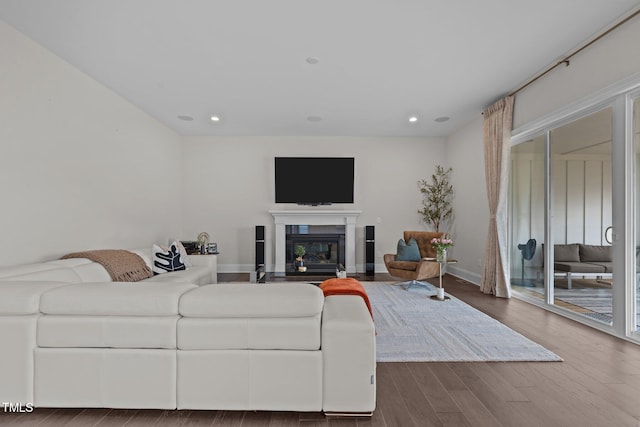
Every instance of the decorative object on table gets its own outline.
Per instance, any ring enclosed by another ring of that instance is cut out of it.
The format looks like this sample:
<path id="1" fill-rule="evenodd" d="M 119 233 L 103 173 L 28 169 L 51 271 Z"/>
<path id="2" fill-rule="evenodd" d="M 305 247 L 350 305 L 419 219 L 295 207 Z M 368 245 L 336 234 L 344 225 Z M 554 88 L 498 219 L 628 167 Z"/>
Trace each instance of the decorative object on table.
<path id="1" fill-rule="evenodd" d="M 419 189 L 423 196 L 422 205 L 424 206 L 418 211 L 422 216 L 423 221 L 434 228 L 435 232 L 440 231 L 440 226 L 452 217 L 452 208 L 451 203 L 453 196 L 453 188 L 448 179 L 452 168 L 445 169 L 441 166 L 437 164 L 435 172 L 432 176 L 430 182 L 424 179 L 418 181 Z"/>
<path id="2" fill-rule="evenodd" d="M 336 268 L 336 277 L 339 278 L 347 278 L 347 273 L 345 268 L 344 265 L 340 264 L 338 264 L 338 265 Z"/>
<path id="3" fill-rule="evenodd" d="M 535 286 L 535 283 L 531 282 L 525 282 L 525 260 L 528 261 L 532 259 L 535 254 L 536 248 L 536 239 L 530 239 L 524 244 L 518 244 L 518 248 L 521 252 L 522 258 L 521 281 L 520 286 Z"/>
<path id="4" fill-rule="evenodd" d="M 210 254 L 218 254 L 218 248 L 217 243 L 209 243 L 207 246 L 207 253 Z"/>
<path id="5" fill-rule="evenodd" d="M 450 239 L 442 237 L 443 238 L 433 238 L 430 242 L 433 248 L 436 249 L 437 253 L 436 257 L 436 261 L 441 262 L 447 262 L 447 249 L 453 246 L 453 241 Z"/>
<path id="6" fill-rule="evenodd" d="M 295 264 L 297 271 L 302 272 L 306 272 L 307 268 L 304 264 L 304 260 L 303 258 L 306 253 L 306 249 L 305 249 L 304 245 L 298 245 L 295 247 L 294 254 L 296 255 Z"/>
<path id="7" fill-rule="evenodd" d="M 189 241 L 181 240 L 180 242 L 183 246 L 188 254 L 195 254 L 199 252 L 198 242 L 196 241 Z M 169 246 L 173 243 L 173 239 L 169 242 Z"/>
<path id="8" fill-rule="evenodd" d="M 209 244 L 210 238 L 209 234 L 206 232 L 202 232 L 198 234 L 197 240 L 199 245 L 201 255 L 206 253 L 208 244 Z"/>

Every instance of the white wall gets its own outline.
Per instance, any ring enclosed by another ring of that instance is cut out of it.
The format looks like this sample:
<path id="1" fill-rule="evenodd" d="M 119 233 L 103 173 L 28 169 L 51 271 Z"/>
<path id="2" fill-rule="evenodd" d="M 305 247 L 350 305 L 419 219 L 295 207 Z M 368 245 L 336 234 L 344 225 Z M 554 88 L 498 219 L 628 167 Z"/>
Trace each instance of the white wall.
<path id="1" fill-rule="evenodd" d="M 417 212 L 421 202 L 417 181 L 432 174 L 436 164 L 445 164 L 444 142 L 439 138 L 299 137 L 185 137 L 183 162 L 184 178 L 184 234 L 180 237 L 185 240 L 194 240 L 199 232 L 206 231 L 219 246 L 221 253 L 218 258 L 220 271 L 239 272 L 252 270 L 254 263 L 254 225 L 266 225 L 266 261 L 269 271 L 273 271 L 274 253 L 274 222 L 268 210 L 302 209 L 297 205 L 274 204 L 274 156 L 342 156 L 355 158 L 355 204 L 334 205 L 327 207 L 308 207 L 304 209 L 333 209 L 362 210 L 356 229 L 356 264 L 358 271 L 363 271 L 364 225 L 376 225 L 376 271 L 386 272 L 382 259 L 383 253 L 395 253 L 397 242 L 405 229 L 427 229 Z"/>
<path id="2" fill-rule="evenodd" d="M 448 137 L 446 141 L 446 161 L 453 169 L 450 181 L 453 186 L 455 194 L 453 205 L 455 219 L 451 232 L 455 245 L 452 251 L 452 257 L 458 260 L 457 264 L 448 267 L 448 271 L 479 285 L 481 279 L 484 257 L 485 245 L 489 220 L 489 212 L 486 191 L 482 134 L 482 117 L 478 111 L 478 119 Z"/>
<path id="3" fill-rule="evenodd" d="M 638 55 L 638 40 L 640 40 L 640 17 L 636 17 L 628 22 L 571 59 L 569 67 L 561 65 L 516 95 L 514 110 L 514 130 L 535 119 L 568 105 L 640 71 L 640 55 Z"/>
<path id="4" fill-rule="evenodd" d="M 0 266 L 53 259 L 71 251 L 99 248 L 127 248 L 151 245 L 153 241 L 166 242 L 167 237 L 181 233 L 181 156 L 180 137 L 120 97 L 0 21 L 0 160 L 0 179 L 2 183 L 0 217 Z"/>

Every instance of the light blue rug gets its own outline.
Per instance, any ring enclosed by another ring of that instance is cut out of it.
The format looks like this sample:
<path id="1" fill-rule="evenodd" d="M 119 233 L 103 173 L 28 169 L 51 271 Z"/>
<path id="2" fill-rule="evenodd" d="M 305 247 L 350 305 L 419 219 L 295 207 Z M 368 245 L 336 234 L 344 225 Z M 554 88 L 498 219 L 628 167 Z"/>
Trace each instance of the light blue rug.
<path id="1" fill-rule="evenodd" d="M 429 296 L 435 294 L 435 287 L 413 287 L 407 290 L 398 285 L 363 282 L 371 302 L 377 335 L 377 362 L 434 361 L 450 362 L 455 361 L 562 361 L 562 358 L 474 308 L 453 297 L 449 300 L 441 301 L 432 300 Z"/>

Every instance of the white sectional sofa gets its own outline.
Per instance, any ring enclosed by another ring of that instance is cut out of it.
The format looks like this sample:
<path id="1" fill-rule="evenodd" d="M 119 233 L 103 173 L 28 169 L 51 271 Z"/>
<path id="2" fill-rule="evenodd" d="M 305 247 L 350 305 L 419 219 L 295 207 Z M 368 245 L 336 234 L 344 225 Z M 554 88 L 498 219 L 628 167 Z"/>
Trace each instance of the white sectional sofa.
<path id="1" fill-rule="evenodd" d="M 372 319 L 363 300 L 358 296 L 345 295 L 325 297 L 318 287 L 304 283 L 251 284 L 247 283 L 211 284 L 213 271 L 210 265 L 197 265 L 183 272 L 167 273 L 136 283 L 111 282 L 98 265 L 85 259 L 69 259 L 0 269 L 0 326 L 4 332 L 0 359 L 5 372 L 0 387 L 0 402 L 31 403 L 36 407 L 94 407 L 125 408 L 318 411 L 344 413 L 371 413 L 375 408 L 375 336 Z"/>

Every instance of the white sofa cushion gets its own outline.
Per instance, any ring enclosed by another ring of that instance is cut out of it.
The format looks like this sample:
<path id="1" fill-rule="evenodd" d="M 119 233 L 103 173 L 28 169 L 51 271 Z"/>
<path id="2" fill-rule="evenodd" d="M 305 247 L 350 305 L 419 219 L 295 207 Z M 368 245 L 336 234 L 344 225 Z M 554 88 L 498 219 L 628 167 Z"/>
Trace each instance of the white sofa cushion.
<path id="1" fill-rule="evenodd" d="M 208 349 L 223 350 L 233 349 L 316 350 L 320 349 L 320 332 L 321 314 L 315 316 L 291 318 L 278 318 L 274 317 L 264 318 L 181 318 L 178 322 L 178 348 L 184 350 L 204 350 Z"/>
<path id="2" fill-rule="evenodd" d="M 178 314 L 178 304 L 181 294 L 197 286 L 191 284 L 179 283 L 162 283 L 146 281 L 142 282 L 128 283 L 119 282 L 74 284 L 46 292 L 41 296 L 40 307 L 41 312 L 47 314 L 72 315 L 110 315 L 133 316 L 162 316 Z"/>
<path id="3" fill-rule="evenodd" d="M 66 283 L 58 282 L 42 282 L 38 281 L 34 282 L 28 281 L 13 281 L 9 282 L 0 282 L 0 315 L 13 315 L 36 314 L 40 312 L 39 307 L 41 294 L 51 289 L 67 285 Z"/>
<path id="4" fill-rule="evenodd" d="M 155 348 L 176 349 L 176 326 L 179 315 L 165 316 L 83 316 L 61 315 L 44 315 L 39 317 L 37 325 L 37 346 L 42 347 L 59 347 L 108 348 Z"/>
<path id="5" fill-rule="evenodd" d="M 275 351 L 271 350 L 185 351 L 178 350 L 177 402 L 178 409 L 257 410 L 314 412 L 322 410 L 322 351 Z"/>
<path id="6" fill-rule="evenodd" d="M 118 349 L 60 348 L 36 348 L 34 352 L 35 358 L 35 381 L 34 402 L 36 407 L 92 407 L 143 409 L 176 409 L 176 374 L 177 358 L 175 350 L 159 349 Z"/>
<path id="7" fill-rule="evenodd" d="M 202 286 L 185 293 L 180 300 L 179 313 L 185 317 L 220 318 L 268 318 L 272 317 L 283 318 L 312 317 L 322 312 L 324 301 L 323 292 L 316 286 L 306 283 L 287 282 L 283 283 L 263 284 L 237 283 Z"/>
<path id="8" fill-rule="evenodd" d="M 278 283 L 266 285 L 262 284 L 234 283 L 203 286 L 185 293 L 181 298 L 179 311 L 183 317 L 178 322 L 178 348 L 187 350 L 236 349 L 316 350 L 320 348 L 321 313 L 324 301 L 323 293 L 318 287 L 305 283 Z"/>
<path id="9" fill-rule="evenodd" d="M 80 276 L 71 269 L 55 263 L 49 262 L 44 263 L 26 264 L 22 265 L 0 268 L 0 281 L 43 281 L 54 282 L 77 283 L 81 282 Z"/>
<path id="10" fill-rule="evenodd" d="M 211 270 L 209 267 L 197 266 L 193 266 L 185 270 L 169 272 L 155 275 L 149 279 L 145 279 L 144 282 L 173 282 L 190 283 L 196 285 L 204 285 L 211 284 L 212 280 Z"/>
<path id="11" fill-rule="evenodd" d="M 108 282 L 112 281 L 111 277 L 107 270 L 100 264 L 85 258 L 68 258 L 70 259 L 65 259 L 50 261 L 46 264 L 57 265 L 69 269 L 75 273 L 79 278 L 81 282 Z"/>

